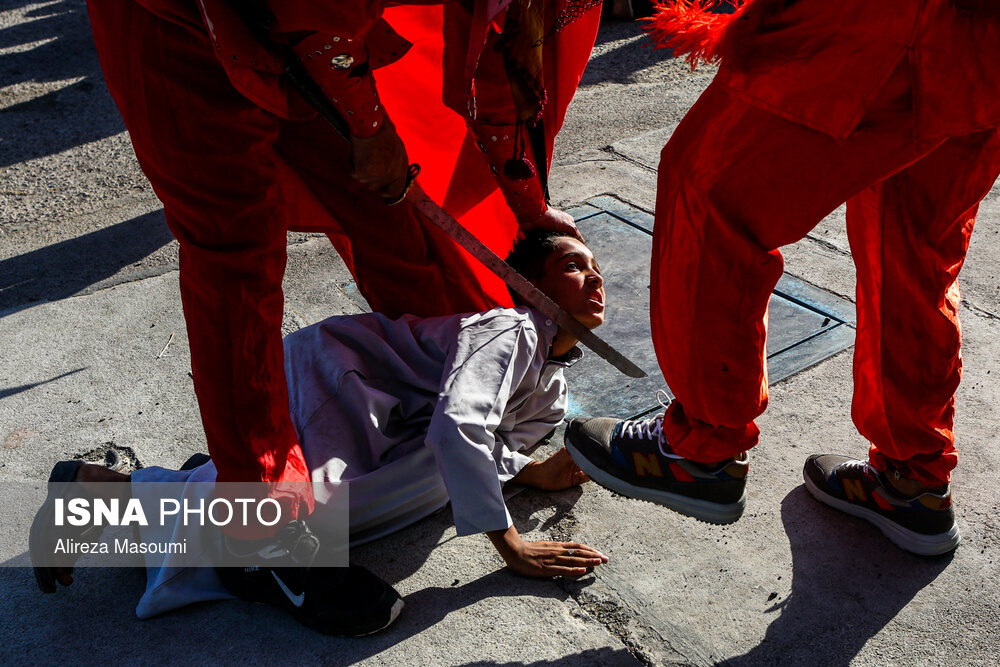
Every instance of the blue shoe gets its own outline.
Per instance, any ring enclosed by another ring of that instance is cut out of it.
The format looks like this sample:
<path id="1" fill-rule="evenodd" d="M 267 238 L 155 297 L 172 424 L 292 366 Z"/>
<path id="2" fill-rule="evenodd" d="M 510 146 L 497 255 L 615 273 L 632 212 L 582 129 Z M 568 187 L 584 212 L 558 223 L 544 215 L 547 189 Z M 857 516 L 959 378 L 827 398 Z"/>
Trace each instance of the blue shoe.
<path id="1" fill-rule="evenodd" d="M 566 429 L 565 444 L 573 459 L 591 479 L 608 489 L 625 496 L 655 503 L 708 523 L 727 524 L 740 519 L 746 504 L 746 478 L 749 465 L 746 453 L 724 461 L 708 464 L 688 460 L 674 453 L 662 434 L 662 414 L 650 419 L 625 421 L 609 418 L 573 419 Z"/>
<path id="2" fill-rule="evenodd" d="M 887 482 L 884 473 L 874 468 L 869 462 L 838 455 L 823 454 L 810 456 L 805 463 L 803 474 L 806 488 L 819 501 L 831 507 L 868 521 L 873 524 L 898 547 L 919 555 L 930 556 L 943 554 L 955 550 L 961 538 L 954 516 L 949 487 L 943 494 L 923 493 L 913 497 L 904 497 Z"/>

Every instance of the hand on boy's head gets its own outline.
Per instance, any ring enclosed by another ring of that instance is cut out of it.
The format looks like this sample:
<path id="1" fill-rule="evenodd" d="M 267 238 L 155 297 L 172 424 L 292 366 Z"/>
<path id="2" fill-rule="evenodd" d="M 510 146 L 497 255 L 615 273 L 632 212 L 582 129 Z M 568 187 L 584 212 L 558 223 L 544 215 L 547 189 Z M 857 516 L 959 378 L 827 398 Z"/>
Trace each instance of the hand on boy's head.
<path id="1" fill-rule="evenodd" d="M 507 257 L 507 262 L 562 308 L 585 326 L 592 329 L 604 322 L 605 292 L 600 268 L 596 259 L 587 245 L 577 238 L 558 232 L 534 230 L 518 241 Z M 577 342 L 561 330 L 553 347 L 553 357 L 564 354 Z M 524 303 L 512 290 L 513 301 L 517 304 Z M 556 343 L 560 346 L 561 352 L 556 351 Z"/>
<path id="2" fill-rule="evenodd" d="M 526 234 L 532 231 L 537 230 L 553 231 L 566 234 L 581 241 L 584 240 L 572 216 L 564 211 L 549 206 L 543 214 L 534 220 L 530 222 L 520 224 L 520 229 Z"/>

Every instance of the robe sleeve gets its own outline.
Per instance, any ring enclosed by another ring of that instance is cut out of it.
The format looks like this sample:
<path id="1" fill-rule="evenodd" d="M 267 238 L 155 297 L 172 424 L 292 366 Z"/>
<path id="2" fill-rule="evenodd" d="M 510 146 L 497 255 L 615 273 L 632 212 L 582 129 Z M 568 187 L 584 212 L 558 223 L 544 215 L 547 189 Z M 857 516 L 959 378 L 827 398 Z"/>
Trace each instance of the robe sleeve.
<path id="1" fill-rule="evenodd" d="M 528 319 L 514 321 L 505 317 L 485 317 L 471 325 L 461 329 L 455 345 L 446 362 L 438 402 L 430 423 L 426 443 L 435 456 L 451 500 L 455 523 L 459 535 L 505 529 L 511 526 L 511 519 L 503 500 L 501 479 L 524 466 L 528 458 L 509 450 L 496 433 L 510 398 L 531 368 L 538 348 L 538 334 Z"/>
<path id="2" fill-rule="evenodd" d="M 374 134 L 386 123 L 386 115 L 378 95 L 372 71 L 403 56 L 410 45 L 390 28 L 381 17 L 383 5 L 381 0 L 318 3 L 304 0 L 264 0 L 257 14 L 268 24 L 272 42 L 289 46 L 347 123 L 352 134 L 363 138 Z M 241 15 L 225 0 L 198 0 L 202 15 L 219 57 L 233 85 L 256 104 L 283 117 L 299 120 L 315 115 L 307 104 L 289 91 L 280 76 L 284 69 L 282 58 L 272 46 L 260 43 Z"/>
<path id="3" fill-rule="evenodd" d="M 528 410 L 523 408 L 517 411 L 517 420 L 511 429 L 502 434 L 506 449 L 527 459 L 528 457 L 520 455 L 518 451 L 534 446 L 551 433 L 564 419 L 568 403 L 568 393 L 565 381 L 560 371 L 558 380 L 545 390 L 541 388 L 531 399 L 532 408 Z M 508 477 L 501 480 L 506 482 L 520 470 L 521 466 Z"/>
<path id="4" fill-rule="evenodd" d="M 518 115 L 503 55 L 497 48 L 499 37 L 497 31 L 474 16 L 471 5 L 460 3 L 447 3 L 444 13 L 444 63 L 443 102 L 464 119 L 486 161 L 509 207 L 520 224 L 532 223 L 547 211 L 547 205 L 537 163 L 523 124 L 518 125 Z M 554 131 L 553 123 L 549 123 L 549 131 Z"/>
<path id="5" fill-rule="evenodd" d="M 337 109 L 354 136 L 363 137 L 373 136 L 386 122 L 386 113 L 380 100 L 372 70 L 400 58 L 409 47 L 408 43 L 396 34 L 381 17 L 383 5 L 381 1 L 322 3 L 299 0 L 269 0 L 269 6 L 276 19 L 271 31 L 276 39 L 290 42 L 294 51 L 311 77 Z"/>

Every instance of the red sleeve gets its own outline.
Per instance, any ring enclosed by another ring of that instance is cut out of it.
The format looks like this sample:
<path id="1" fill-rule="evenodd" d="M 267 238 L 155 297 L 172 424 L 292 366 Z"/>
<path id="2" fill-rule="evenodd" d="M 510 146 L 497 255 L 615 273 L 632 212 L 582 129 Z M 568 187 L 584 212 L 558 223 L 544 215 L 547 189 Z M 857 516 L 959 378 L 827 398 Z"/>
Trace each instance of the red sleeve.
<path id="1" fill-rule="evenodd" d="M 372 74 L 367 47 L 361 38 L 326 32 L 314 32 L 292 47 L 312 78 L 320 87 L 347 123 L 352 134 L 359 137 L 373 136 L 385 122 L 385 113 L 380 101 Z"/>
<path id="2" fill-rule="evenodd" d="M 406 43 L 381 20 L 382 1 L 316 2 L 312 0 L 267 0 L 268 6 L 276 20 L 272 27 L 274 38 L 293 44 L 292 48 L 310 74 L 346 121 L 352 134 L 359 137 L 367 137 L 376 133 L 386 121 L 386 116 L 378 95 L 372 69 L 393 58 L 399 58 L 406 49 Z M 394 50 L 392 57 L 385 54 L 386 50 Z"/>
<path id="3" fill-rule="evenodd" d="M 474 18 L 467 5 L 450 3 L 445 6 L 444 84 L 443 98 L 446 105 L 464 118 L 476 141 L 476 145 L 485 156 L 508 205 L 520 224 L 531 222 L 546 212 L 547 207 L 537 165 L 527 135 L 524 123 L 518 123 L 518 114 L 502 55 L 495 47 L 498 36 L 495 29 L 490 28 L 484 48 L 477 55 L 474 77 L 474 96 L 469 96 L 471 81 L 466 77 L 471 36 L 477 33 Z"/>
<path id="4" fill-rule="evenodd" d="M 489 162 L 489 166 L 506 201 L 520 224 L 533 222 L 546 212 L 547 207 L 542 186 L 525 128 L 516 124 L 492 125 L 484 122 L 472 121 L 468 124 L 475 137 L 477 146 Z"/>

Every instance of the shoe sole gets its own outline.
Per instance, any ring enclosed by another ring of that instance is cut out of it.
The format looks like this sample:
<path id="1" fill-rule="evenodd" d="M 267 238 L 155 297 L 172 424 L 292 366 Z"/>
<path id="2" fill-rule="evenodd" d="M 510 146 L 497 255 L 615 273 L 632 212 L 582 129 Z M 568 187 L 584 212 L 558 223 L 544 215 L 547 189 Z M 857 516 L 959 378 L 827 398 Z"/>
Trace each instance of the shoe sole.
<path id="1" fill-rule="evenodd" d="M 372 635 L 382 631 L 394 623 L 400 614 L 405 605 L 403 599 L 399 598 L 393 605 L 390 611 L 390 617 L 387 623 L 375 630 L 351 636 L 358 637 L 363 637 Z"/>
<path id="2" fill-rule="evenodd" d="M 275 601 L 269 600 L 241 598 L 230 590 L 230 594 L 234 596 L 234 599 L 242 600 L 250 604 L 258 604 L 277 609 L 285 612 L 302 625 L 324 635 L 329 636 L 349 638 L 365 637 L 376 634 L 387 628 L 397 620 L 405 605 L 402 598 L 398 597 L 390 609 L 389 616 L 385 623 L 373 629 L 362 631 L 342 629 L 338 630 L 327 629 L 315 621 L 314 617 L 304 615 L 302 608 L 289 605 L 289 599 L 282 597 Z"/>
<path id="3" fill-rule="evenodd" d="M 575 463 L 594 481 L 613 492 L 635 499 L 646 501 L 666 507 L 677 512 L 707 523 L 721 525 L 734 523 L 743 515 L 747 498 L 745 489 L 739 500 L 733 503 L 727 504 L 692 498 L 679 494 L 633 485 L 614 476 L 593 464 L 574 447 L 568 437 L 564 443 Z"/>
<path id="4" fill-rule="evenodd" d="M 874 525 L 892 542 L 901 549 L 922 556 L 935 556 L 947 553 L 955 549 L 961 541 L 961 536 L 957 525 L 953 525 L 949 531 L 933 535 L 925 535 L 911 531 L 873 510 L 832 496 L 817 486 L 808 475 L 804 475 L 805 486 L 816 500 L 832 508 L 865 520 Z"/>

